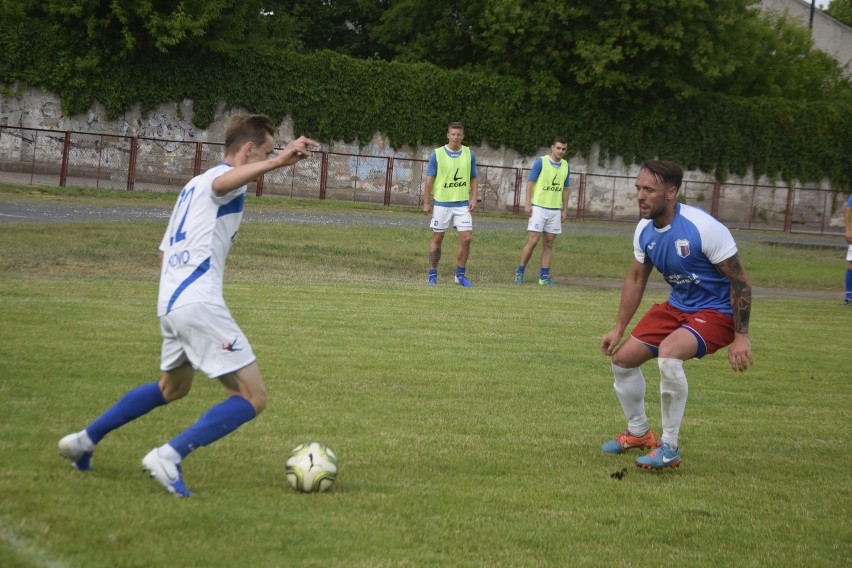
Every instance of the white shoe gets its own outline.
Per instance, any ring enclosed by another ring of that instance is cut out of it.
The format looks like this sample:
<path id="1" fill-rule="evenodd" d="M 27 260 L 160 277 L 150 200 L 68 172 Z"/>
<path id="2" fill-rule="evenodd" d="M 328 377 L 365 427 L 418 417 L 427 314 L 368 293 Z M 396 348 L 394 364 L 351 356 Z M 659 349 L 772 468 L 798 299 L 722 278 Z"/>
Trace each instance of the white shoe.
<path id="1" fill-rule="evenodd" d="M 86 471 L 91 469 L 91 460 L 93 453 L 93 449 L 87 449 L 81 439 L 81 433 L 74 433 L 66 436 L 61 439 L 58 444 L 58 448 L 60 455 L 71 462 L 72 467 L 81 471 Z"/>
<path id="2" fill-rule="evenodd" d="M 158 452 L 157 447 L 144 457 L 142 461 L 142 467 L 150 476 L 164 487 L 168 493 L 183 497 L 189 497 L 193 495 L 186 487 L 182 479 L 182 469 L 180 465 L 161 457 Z"/>

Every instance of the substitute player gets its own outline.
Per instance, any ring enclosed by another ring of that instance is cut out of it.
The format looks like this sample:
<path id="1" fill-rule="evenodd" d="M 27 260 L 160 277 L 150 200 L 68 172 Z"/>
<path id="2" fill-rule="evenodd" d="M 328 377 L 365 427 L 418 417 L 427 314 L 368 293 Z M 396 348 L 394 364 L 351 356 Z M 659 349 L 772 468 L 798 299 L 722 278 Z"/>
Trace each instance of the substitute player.
<path id="1" fill-rule="evenodd" d="M 192 495 L 183 481 L 181 463 L 195 449 L 210 444 L 232 432 L 264 410 L 267 402 L 266 390 L 250 344 L 226 307 L 223 296 L 223 277 L 226 258 L 240 227 L 247 184 L 272 170 L 293 164 L 309 156 L 319 144 L 303 136 L 289 143 L 278 155 L 273 155 L 273 123 L 264 115 L 232 116 L 226 132 L 224 161 L 191 180 L 181 191 L 160 246 L 159 256 L 161 269 L 158 305 L 162 342 L 159 380 L 134 388 L 83 430 L 63 437 L 58 444 L 59 451 L 77 470 L 90 470 L 93 449 L 108 433 L 157 408 L 189 394 L 196 369 L 219 381 L 226 391 L 226 399 L 210 408 L 192 425 L 167 443 L 149 452 L 142 460 L 142 468 L 170 493 L 183 497 Z"/>
<path id="2" fill-rule="evenodd" d="M 473 227 L 471 212 L 476 208 L 478 188 L 476 161 L 474 153 L 468 146 L 463 146 L 464 128 L 460 122 L 449 123 L 447 135 L 448 144 L 434 150 L 430 156 L 427 168 L 427 176 L 424 188 L 423 214 L 428 215 L 432 213 L 430 225 L 433 232 L 430 245 L 427 284 L 432 285 L 437 284 L 438 268 L 442 250 L 442 242 L 446 231 L 451 225 L 456 227 L 459 237 L 459 244 L 456 257 L 455 283 L 465 287 L 472 287 L 472 283 L 466 278 L 466 265 L 469 258 Z"/>
<path id="3" fill-rule="evenodd" d="M 619 454 L 633 448 L 652 448 L 648 454 L 636 459 L 636 466 L 657 470 L 681 464 L 678 437 L 687 399 L 688 388 L 683 361 L 713 353 L 728 345 L 728 359 L 733 371 L 744 371 L 754 362 L 748 332 L 751 304 L 751 283 L 738 257 L 736 245 L 729 230 L 703 210 L 676 202 L 683 172 L 676 163 L 661 161 L 643 162 L 635 183 L 641 219 L 634 233 L 634 258 L 623 288 L 615 328 L 602 336 L 599 349 L 611 359 L 615 390 L 627 421 L 627 429 L 602 445 L 604 453 Z M 639 366 L 653 357 L 657 358 L 660 378 L 662 435 L 659 441 L 650 429 L 644 406 L 645 379 Z M 627 340 L 618 346 L 627 326 L 640 305 L 650 273 L 656 266 L 672 289 L 667 302 L 653 305 L 638 323 Z"/>
<path id="4" fill-rule="evenodd" d="M 529 218 L 527 230 L 529 239 L 522 250 L 520 262 L 515 275 L 515 284 L 523 284 L 526 266 L 543 233 L 544 235 L 539 280 L 539 285 L 554 285 L 550 275 L 550 267 L 555 240 L 562 231 L 562 223 L 567 219 L 570 178 L 570 167 L 563 157 L 567 149 L 567 138 L 557 137 L 553 141 L 548 155 L 537 158 L 534 162 L 529 175 L 526 191 L 525 213 Z"/>

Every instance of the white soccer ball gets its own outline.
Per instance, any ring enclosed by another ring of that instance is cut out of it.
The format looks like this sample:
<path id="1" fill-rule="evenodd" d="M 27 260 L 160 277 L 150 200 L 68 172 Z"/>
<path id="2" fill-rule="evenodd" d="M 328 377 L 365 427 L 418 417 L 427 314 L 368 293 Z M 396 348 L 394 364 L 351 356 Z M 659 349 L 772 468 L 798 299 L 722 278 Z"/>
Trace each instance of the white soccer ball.
<path id="1" fill-rule="evenodd" d="M 287 481 L 294 490 L 308 493 L 328 491 L 334 483 L 337 473 L 337 458 L 331 449 L 318 442 L 311 442 L 302 444 L 294 448 L 286 462 L 285 470 Z"/>

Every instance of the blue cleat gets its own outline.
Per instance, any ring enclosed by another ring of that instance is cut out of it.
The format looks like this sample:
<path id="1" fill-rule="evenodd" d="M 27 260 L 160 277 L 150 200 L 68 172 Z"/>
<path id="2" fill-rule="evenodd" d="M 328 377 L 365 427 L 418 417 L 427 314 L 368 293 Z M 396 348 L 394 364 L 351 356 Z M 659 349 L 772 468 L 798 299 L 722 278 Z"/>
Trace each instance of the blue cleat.
<path id="1" fill-rule="evenodd" d="M 168 493 L 182 497 L 188 497 L 192 496 L 192 492 L 187 489 L 182 478 L 182 469 L 180 465 L 161 457 L 156 448 L 144 457 L 142 461 L 142 469 L 149 474 L 149 476 L 165 488 Z"/>
<path id="2" fill-rule="evenodd" d="M 548 278 L 543 278 L 539 279 L 538 284 L 541 286 L 556 286 L 551 278 L 547 277 Z"/>
<path id="3" fill-rule="evenodd" d="M 91 460 L 93 453 L 92 448 L 86 448 L 81 440 L 80 432 L 65 436 L 58 442 L 58 448 L 60 455 L 71 462 L 72 467 L 80 471 L 87 471 L 91 469 Z"/>
<path id="4" fill-rule="evenodd" d="M 460 285 L 464 287 L 473 287 L 473 284 L 463 275 L 459 275 L 455 276 L 455 283 Z"/>
<path id="5" fill-rule="evenodd" d="M 673 448 L 667 443 L 661 442 L 646 455 L 640 457 L 635 460 L 636 465 L 642 468 L 656 470 L 661 470 L 668 467 L 677 468 L 681 462 L 681 455 L 678 448 Z"/>

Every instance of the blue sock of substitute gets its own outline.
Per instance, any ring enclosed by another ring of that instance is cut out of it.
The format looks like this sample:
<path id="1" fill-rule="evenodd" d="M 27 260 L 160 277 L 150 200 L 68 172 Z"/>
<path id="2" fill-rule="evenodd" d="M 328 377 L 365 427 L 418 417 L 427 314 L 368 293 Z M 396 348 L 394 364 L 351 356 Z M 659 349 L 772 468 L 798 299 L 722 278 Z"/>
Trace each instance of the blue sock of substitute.
<path id="1" fill-rule="evenodd" d="M 171 440 L 168 444 L 183 458 L 199 447 L 208 445 L 234 431 L 243 424 L 255 418 L 256 414 L 253 406 L 244 398 L 240 396 L 233 396 L 212 407 L 200 417 L 196 423 Z"/>
<path id="2" fill-rule="evenodd" d="M 516 273 L 520 274 L 524 274 L 525 272 L 525 267 L 521 265 L 519 265 L 517 269 Z"/>
<path id="3" fill-rule="evenodd" d="M 428 273 L 430 277 L 433 276 L 437 277 L 438 273 L 437 269 L 435 268 L 430 268 L 428 272 Z"/>
<path id="4" fill-rule="evenodd" d="M 846 276 L 846 301 L 852 302 L 852 269 L 847 269 Z"/>
<path id="5" fill-rule="evenodd" d="M 549 268 L 541 268 L 540 271 L 540 279 L 545 280 L 549 278 Z"/>
<path id="6" fill-rule="evenodd" d="M 456 276 L 459 277 L 463 277 L 465 274 L 465 267 L 460 266 L 456 266 Z"/>
<path id="7" fill-rule="evenodd" d="M 92 442 L 97 444 L 111 431 L 137 418 L 166 403 L 160 389 L 157 381 L 137 387 L 128 392 L 116 403 L 84 429 Z"/>

